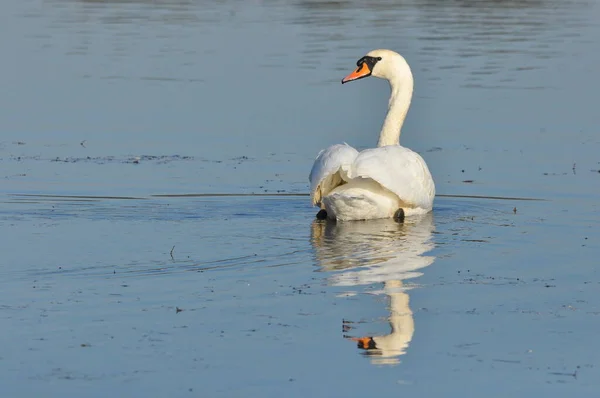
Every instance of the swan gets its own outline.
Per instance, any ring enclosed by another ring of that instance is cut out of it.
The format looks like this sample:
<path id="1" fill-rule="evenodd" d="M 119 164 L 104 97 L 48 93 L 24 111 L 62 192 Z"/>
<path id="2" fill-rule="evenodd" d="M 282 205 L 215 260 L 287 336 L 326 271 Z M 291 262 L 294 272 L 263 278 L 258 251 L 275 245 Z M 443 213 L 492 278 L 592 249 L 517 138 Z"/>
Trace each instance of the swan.
<path id="1" fill-rule="evenodd" d="M 400 145 L 399 140 L 403 123 L 411 103 L 413 88 L 413 76 L 409 65 L 401 55 L 391 50 L 378 49 L 371 51 L 357 61 L 357 69 L 342 80 L 342 84 L 372 76 L 388 80 L 391 90 L 388 111 L 381 130 L 377 147 L 364 150 L 360 152 L 346 144 L 335 144 L 321 151 L 316 158 L 309 176 L 312 204 L 321 208 L 317 215 L 318 219 L 332 219 L 341 221 L 392 218 L 402 223 L 405 216 L 425 214 L 431 211 L 435 194 L 435 185 L 427 165 L 421 156 L 413 151 Z"/>

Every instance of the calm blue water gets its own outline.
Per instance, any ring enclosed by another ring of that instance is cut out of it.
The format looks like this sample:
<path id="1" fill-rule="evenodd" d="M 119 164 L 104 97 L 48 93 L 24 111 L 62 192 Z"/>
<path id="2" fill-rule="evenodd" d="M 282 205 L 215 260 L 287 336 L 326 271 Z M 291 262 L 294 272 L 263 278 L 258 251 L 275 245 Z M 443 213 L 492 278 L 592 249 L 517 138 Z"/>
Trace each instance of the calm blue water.
<path id="1" fill-rule="evenodd" d="M 597 258 L 600 254 L 600 140 L 597 108 L 600 4 L 594 1 L 381 1 L 367 5 L 352 1 L 267 1 L 263 2 L 7 0 L 0 15 L 0 229 L 2 233 L 0 275 L 0 394 L 9 397 L 50 396 L 269 396 L 315 397 L 392 395 L 441 396 L 594 396 L 599 387 L 596 338 L 599 321 Z M 415 74 L 415 94 L 401 143 L 423 154 L 441 194 L 530 197 L 545 201 L 437 198 L 433 215 L 403 226 L 390 222 L 317 224 L 308 197 L 168 197 L 155 195 L 223 193 L 307 193 L 309 169 L 320 148 L 343 141 L 359 148 L 374 146 L 390 94 L 385 82 L 373 78 L 342 86 L 340 80 L 367 51 L 387 47 L 403 53 Z M 351 338 L 373 337 L 378 349 L 362 351 Z"/>

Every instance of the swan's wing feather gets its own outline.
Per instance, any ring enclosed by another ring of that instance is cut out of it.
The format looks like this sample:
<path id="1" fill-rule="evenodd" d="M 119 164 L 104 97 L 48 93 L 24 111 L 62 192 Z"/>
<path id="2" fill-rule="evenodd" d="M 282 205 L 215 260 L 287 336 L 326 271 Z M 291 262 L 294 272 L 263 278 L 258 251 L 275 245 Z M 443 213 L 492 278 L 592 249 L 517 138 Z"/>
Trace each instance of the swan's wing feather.
<path id="1" fill-rule="evenodd" d="M 320 205 L 322 197 L 326 196 L 329 192 L 341 183 L 344 177 L 345 173 L 351 166 L 358 155 L 358 151 L 352 147 L 346 144 L 337 144 L 327 148 L 319 153 L 314 163 L 309 177 L 311 197 L 313 205 Z"/>
<path id="2" fill-rule="evenodd" d="M 371 178 L 387 189 L 394 193 L 405 203 L 409 206 L 430 209 L 435 195 L 435 186 L 429 170 L 425 162 L 421 156 L 408 148 L 394 145 L 364 150 L 357 157 L 348 174 L 348 178 Z"/>

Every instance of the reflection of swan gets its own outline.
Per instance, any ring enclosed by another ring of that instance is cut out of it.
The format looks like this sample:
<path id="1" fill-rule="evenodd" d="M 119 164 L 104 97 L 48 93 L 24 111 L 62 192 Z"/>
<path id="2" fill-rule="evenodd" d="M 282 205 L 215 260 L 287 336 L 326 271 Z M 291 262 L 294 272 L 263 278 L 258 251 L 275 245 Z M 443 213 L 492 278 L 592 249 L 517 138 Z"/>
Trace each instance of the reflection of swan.
<path id="1" fill-rule="evenodd" d="M 409 66 L 403 57 L 391 50 L 374 50 L 359 60 L 355 71 L 342 80 L 342 84 L 372 75 L 389 81 L 391 89 L 388 112 L 382 127 L 377 147 L 359 152 L 346 144 L 334 145 L 320 152 L 315 161 L 309 177 L 313 204 L 322 207 L 317 217 L 344 220 L 353 220 L 387 218 L 393 217 L 403 219 L 404 215 L 423 214 L 431 211 L 435 192 L 434 182 L 426 164 L 420 155 L 399 145 L 399 139 L 403 122 L 410 106 L 413 89 L 413 77 Z"/>
<path id="2" fill-rule="evenodd" d="M 414 321 L 412 312 L 409 306 L 409 294 L 398 290 L 402 287 L 402 282 L 397 280 L 391 280 L 386 282 L 384 291 L 390 298 L 390 314 L 389 321 L 391 328 L 391 333 L 383 336 L 370 336 L 350 339 L 357 342 L 359 348 L 367 350 L 367 353 L 373 353 L 380 356 L 378 358 L 374 356 L 373 363 L 382 364 L 395 364 L 399 362 L 397 357 L 405 354 L 414 332 Z"/>
<path id="3" fill-rule="evenodd" d="M 333 273 L 327 280 L 332 286 L 356 286 L 383 283 L 384 289 L 370 293 L 387 295 L 391 299 L 389 304 L 391 333 L 383 336 L 371 336 L 352 339 L 373 358 L 373 363 L 382 364 L 398 364 L 398 356 L 405 354 L 414 332 L 414 322 L 409 303 L 409 297 L 403 284 L 403 280 L 420 276 L 420 269 L 433 263 L 436 257 L 423 255 L 435 247 L 431 240 L 433 229 L 433 217 L 430 213 L 400 225 L 392 220 L 376 220 L 365 222 L 341 223 L 314 221 L 312 225 L 312 241 L 321 270 Z"/>

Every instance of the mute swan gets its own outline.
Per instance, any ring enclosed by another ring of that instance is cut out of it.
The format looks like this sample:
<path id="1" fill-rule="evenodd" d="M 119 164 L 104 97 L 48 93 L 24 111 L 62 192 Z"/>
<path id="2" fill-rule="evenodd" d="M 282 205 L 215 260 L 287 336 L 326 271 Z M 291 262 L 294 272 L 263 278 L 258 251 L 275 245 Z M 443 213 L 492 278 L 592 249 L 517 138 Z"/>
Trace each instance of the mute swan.
<path id="1" fill-rule="evenodd" d="M 410 105 L 413 91 L 413 77 L 409 66 L 401 55 L 391 50 L 379 49 L 372 51 L 357 61 L 357 69 L 342 80 L 342 84 L 370 76 L 386 79 L 390 82 L 391 92 L 387 114 L 381 130 L 377 147 L 360 152 L 346 144 L 337 144 L 329 147 L 319 153 L 314 163 L 309 177 L 312 203 L 322 208 L 317 215 L 318 219 L 360 220 L 392 217 L 401 223 L 405 216 L 427 213 L 431 211 L 435 194 L 435 186 L 428 167 L 420 155 L 407 148 L 400 146 L 399 141 L 402 126 Z"/>

